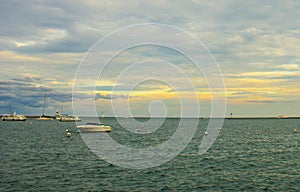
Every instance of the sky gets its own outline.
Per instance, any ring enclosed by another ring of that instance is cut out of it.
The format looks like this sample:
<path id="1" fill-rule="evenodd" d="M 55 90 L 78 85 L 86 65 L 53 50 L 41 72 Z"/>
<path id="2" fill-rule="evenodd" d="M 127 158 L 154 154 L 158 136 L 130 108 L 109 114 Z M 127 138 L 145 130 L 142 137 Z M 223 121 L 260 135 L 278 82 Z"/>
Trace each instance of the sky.
<path id="1" fill-rule="evenodd" d="M 0 114 L 9 113 L 10 108 L 18 113 L 30 115 L 41 115 L 43 108 L 43 98 L 46 93 L 45 114 L 54 115 L 55 111 L 72 114 L 75 106 L 80 115 L 101 114 L 108 116 L 124 116 L 131 115 L 124 109 L 128 109 L 133 116 L 182 116 L 182 106 L 188 111 L 187 115 L 195 115 L 193 109 L 199 105 L 201 116 L 213 116 L 212 103 L 223 102 L 226 106 L 225 117 L 231 113 L 235 116 L 300 116 L 300 2 L 295 0 L 260 0 L 246 1 L 236 0 L 196 1 L 115 1 L 77 0 L 73 1 L 43 0 L 2 0 L 0 8 Z M 145 41 L 149 36 L 154 41 L 163 41 L 173 40 L 181 49 L 153 44 L 145 44 L 131 47 L 116 54 L 116 50 L 123 45 L 132 45 L 132 43 Z M 201 71 L 190 58 L 200 57 Z M 216 85 L 214 75 L 224 82 L 224 91 L 220 84 Z M 192 40 L 186 39 L 187 35 L 202 42 L 202 48 Z M 218 75 L 210 71 L 213 65 L 218 66 L 220 70 Z M 135 31 L 125 30 L 131 26 L 138 26 Z M 151 26 L 141 25 L 147 23 L 155 24 L 156 28 Z M 105 58 L 111 58 L 107 64 Z"/>

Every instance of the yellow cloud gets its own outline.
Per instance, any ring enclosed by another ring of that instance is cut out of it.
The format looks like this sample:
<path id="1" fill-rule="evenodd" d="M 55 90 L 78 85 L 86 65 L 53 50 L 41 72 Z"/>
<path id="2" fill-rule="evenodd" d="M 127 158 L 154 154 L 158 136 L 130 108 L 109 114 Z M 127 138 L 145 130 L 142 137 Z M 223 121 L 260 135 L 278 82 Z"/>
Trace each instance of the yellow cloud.
<path id="1" fill-rule="evenodd" d="M 276 67 L 279 68 L 289 70 L 300 70 L 300 67 L 296 64 L 286 64 Z"/>
<path id="2" fill-rule="evenodd" d="M 286 87 L 237 87 L 235 88 L 227 88 L 226 94 L 227 100 L 231 103 L 244 103 L 250 100 L 260 102 L 258 101 L 272 102 L 270 101 L 287 100 L 297 100 L 300 95 L 299 91 L 299 87 L 292 87 L 294 88 Z"/>
<path id="3" fill-rule="evenodd" d="M 275 78 L 282 77 L 299 76 L 300 74 L 300 72 L 288 71 L 267 71 L 263 72 L 247 72 L 236 74 L 232 74 L 229 76 L 236 77 L 242 77 L 249 78 L 253 77 L 258 78 Z"/>
<path id="4" fill-rule="evenodd" d="M 12 41 L 13 44 L 17 47 L 32 46 L 36 45 L 38 43 L 35 41 L 26 41 L 20 42 L 16 41 Z"/>

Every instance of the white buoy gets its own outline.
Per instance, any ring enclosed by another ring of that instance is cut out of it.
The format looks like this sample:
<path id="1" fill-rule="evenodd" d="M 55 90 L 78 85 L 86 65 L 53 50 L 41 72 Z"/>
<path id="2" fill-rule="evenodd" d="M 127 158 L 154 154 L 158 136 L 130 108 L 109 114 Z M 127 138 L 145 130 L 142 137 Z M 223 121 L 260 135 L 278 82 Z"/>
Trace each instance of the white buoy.
<path id="1" fill-rule="evenodd" d="M 296 129 L 295 128 L 293 132 L 295 133 L 298 133 L 298 130 Z"/>
<path id="2" fill-rule="evenodd" d="M 208 133 L 209 132 L 205 131 L 205 135 L 208 135 Z"/>
<path id="3" fill-rule="evenodd" d="M 71 137 L 71 133 L 70 133 L 69 129 L 66 129 L 66 135 L 67 137 Z"/>

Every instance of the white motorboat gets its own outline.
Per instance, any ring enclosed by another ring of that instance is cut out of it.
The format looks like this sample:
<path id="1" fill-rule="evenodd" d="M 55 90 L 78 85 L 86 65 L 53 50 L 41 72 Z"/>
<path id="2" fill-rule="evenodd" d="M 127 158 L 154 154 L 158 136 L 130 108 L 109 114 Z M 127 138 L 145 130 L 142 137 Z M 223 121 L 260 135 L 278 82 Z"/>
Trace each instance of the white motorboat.
<path id="1" fill-rule="evenodd" d="M 77 126 L 78 130 L 82 133 L 89 132 L 111 132 L 111 127 L 107 125 L 105 125 L 101 123 L 87 123 L 83 125 L 79 125 Z"/>

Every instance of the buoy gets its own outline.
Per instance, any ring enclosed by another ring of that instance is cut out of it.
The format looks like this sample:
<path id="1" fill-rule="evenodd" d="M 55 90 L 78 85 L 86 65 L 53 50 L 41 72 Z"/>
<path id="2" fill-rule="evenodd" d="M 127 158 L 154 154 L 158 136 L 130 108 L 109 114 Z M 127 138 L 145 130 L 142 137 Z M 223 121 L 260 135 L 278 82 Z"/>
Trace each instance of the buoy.
<path id="1" fill-rule="evenodd" d="M 295 133 L 298 133 L 298 130 L 296 129 L 295 128 L 293 132 Z"/>
<path id="2" fill-rule="evenodd" d="M 208 133 L 209 132 L 205 131 L 205 135 L 208 135 Z"/>
<path id="3" fill-rule="evenodd" d="M 67 137 L 71 137 L 71 134 L 69 130 L 67 128 L 66 131 L 66 135 Z"/>

